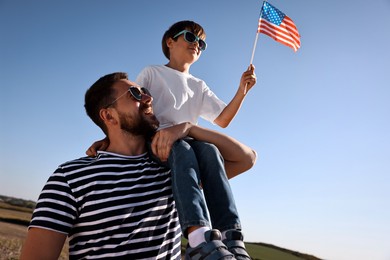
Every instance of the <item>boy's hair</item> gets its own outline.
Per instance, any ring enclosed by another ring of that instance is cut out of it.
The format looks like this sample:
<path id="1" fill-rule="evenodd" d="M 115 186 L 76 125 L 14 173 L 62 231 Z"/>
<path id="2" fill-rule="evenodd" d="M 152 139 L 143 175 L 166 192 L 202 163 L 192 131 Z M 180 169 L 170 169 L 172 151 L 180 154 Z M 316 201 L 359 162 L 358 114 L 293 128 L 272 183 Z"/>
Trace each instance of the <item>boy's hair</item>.
<path id="1" fill-rule="evenodd" d="M 170 57 L 170 54 L 169 49 L 166 43 L 167 39 L 172 38 L 178 33 L 184 30 L 189 30 L 200 38 L 204 40 L 206 38 L 206 34 L 202 26 L 197 23 L 193 21 L 186 20 L 184 21 L 180 21 L 172 25 L 164 34 L 162 38 L 162 50 L 165 56 L 169 61 Z M 177 39 L 178 38 L 174 39 L 176 41 Z"/>
<path id="2" fill-rule="evenodd" d="M 107 130 L 106 126 L 103 121 L 100 117 L 100 110 L 105 107 L 114 99 L 113 95 L 115 94 L 112 85 L 116 82 L 122 79 L 128 79 L 127 73 L 121 72 L 115 72 L 117 73 L 112 73 L 104 76 L 99 79 L 86 91 L 85 98 L 85 102 L 84 106 L 86 110 L 87 115 L 91 118 L 93 122 L 101 128 L 103 132 L 107 135 Z"/>

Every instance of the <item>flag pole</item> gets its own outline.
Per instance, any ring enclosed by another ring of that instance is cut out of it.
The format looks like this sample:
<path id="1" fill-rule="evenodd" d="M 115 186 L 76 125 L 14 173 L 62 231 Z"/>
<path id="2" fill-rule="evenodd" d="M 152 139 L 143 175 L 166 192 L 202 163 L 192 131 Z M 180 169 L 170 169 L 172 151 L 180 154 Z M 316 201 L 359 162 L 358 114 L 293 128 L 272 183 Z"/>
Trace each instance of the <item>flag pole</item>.
<path id="1" fill-rule="evenodd" d="M 252 64 L 254 57 L 255 51 L 257 44 L 259 32 L 259 29 L 261 25 L 261 19 L 263 10 L 264 2 L 265 4 L 266 0 L 264 0 L 262 5 L 258 21 L 258 24 L 257 31 L 255 39 L 251 57 L 250 64 Z"/>
<path id="2" fill-rule="evenodd" d="M 258 27 L 259 28 L 261 24 L 261 21 L 262 9 L 264 5 L 264 1 L 265 3 L 266 1 L 267 0 L 263 1 L 263 3 L 260 14 L 258 21 L 258 26 L 255 39 L 254 44 L 252 51 L 251 59 L 250 60 L 250 64 L 254 63 L 253 62 L 255 52 L 257 44 L 259 33 Z M 246 95 L 247 91 L 247 85 L 246 83 L 244 91 L 244 95 Z"/>
<path id="3" fill-rule="evenodd" d="M 253 48 L 252 53 L 251 59 L 250 60 L 250 64 L 252 64 L 254 57 L 256 47 L 259 33 L 257 31 L 256 35 Z M 260 25 L 260 20 L 259 23 Z"/>

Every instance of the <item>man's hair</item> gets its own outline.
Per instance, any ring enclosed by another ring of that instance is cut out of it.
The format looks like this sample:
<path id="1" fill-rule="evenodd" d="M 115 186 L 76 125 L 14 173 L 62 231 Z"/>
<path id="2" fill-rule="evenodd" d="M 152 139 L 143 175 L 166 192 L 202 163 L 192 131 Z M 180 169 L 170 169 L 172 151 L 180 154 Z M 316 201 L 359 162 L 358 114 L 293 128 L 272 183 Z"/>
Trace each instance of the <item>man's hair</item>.
<path id="1" fill-rule="evenodd" d="M 87 115 L 91 118 L 93 122 L 101 128 L 107 136 L 107 130 L 106 126 L 103 121 L 100 117 L 100 110 L 106 107 L 114 98 L 115 93 L 112 87 L 113 84 L 122 79 L 128 79 L 127 73 L 121 72 L 115 72 L 117 73 L 112 73 L 104 76 L 99 79 L 86 91 L 85 98 L 85 102 L 84 106 L 86 110 Z"/>
<path id="2" fill-rule="evenodd" d="M 202 26 L 195 22 L 187 20 L 183 21 L 180 21 L 172 25 L 164 34 L 162 38 L 162 50 L 165 56 L 169 61 L 170 57 L 170 54 L 169 49 L 166 43 L 167 39 L 172 38 L 178 33 L 184 30 L 186 30 L 190 31 L 199 37 L 199 38 L 204 39 L 206 38 L 206 34 Z M 173 39 L 176 41 L 177 39 L 178 38 Z"/>

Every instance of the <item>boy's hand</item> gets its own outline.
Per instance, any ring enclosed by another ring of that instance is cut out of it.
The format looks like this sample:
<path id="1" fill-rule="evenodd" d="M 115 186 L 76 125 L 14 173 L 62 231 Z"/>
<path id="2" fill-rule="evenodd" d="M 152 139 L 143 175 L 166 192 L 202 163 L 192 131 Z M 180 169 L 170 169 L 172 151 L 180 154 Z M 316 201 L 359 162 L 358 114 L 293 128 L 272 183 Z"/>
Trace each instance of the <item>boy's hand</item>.
<path id="1" fill-rule="evenodd" d="M 243 73 L 240 81 L 240 85 L 239 87 L 243 92 L 245 94 L 255 85 L 257 80 L 255 72 L 255 68 L 253 64 L 250 64 L 248 68 L 248 70 Z"/>
<path id="2" fill-rule="evenodd" d="M 86 152 L 86 153 L 89 157 L 93 157 L 97 155 L 97 152 L 98 150 L 105 151 L 109 145 L 109 140 L 107 137 L 103 139 L 95 142 L 90 146 Z"/>

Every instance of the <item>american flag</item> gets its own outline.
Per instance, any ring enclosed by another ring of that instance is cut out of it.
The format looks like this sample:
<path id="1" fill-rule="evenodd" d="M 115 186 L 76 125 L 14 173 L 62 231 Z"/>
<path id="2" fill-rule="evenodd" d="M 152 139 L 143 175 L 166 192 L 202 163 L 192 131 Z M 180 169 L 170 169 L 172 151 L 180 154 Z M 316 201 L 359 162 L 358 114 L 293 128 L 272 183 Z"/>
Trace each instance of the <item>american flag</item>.
<path id="1" fill-rule="evenodd" d="M 270 4 L 264 0 L 260 15 L 258 27 L 258 33 L 262 33 L 267 35 L 279 42 L 287 46 L 293 48 L 296 52 L 300 47 L 300 36 L 296 27 L 293 21 L 287 16 L 282 12 Z"/>

